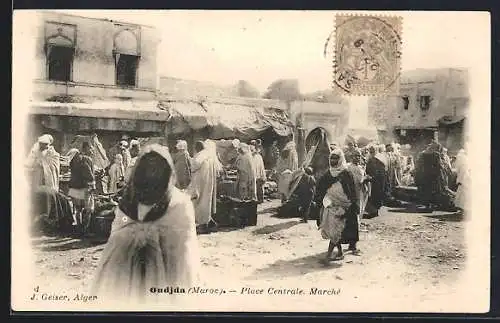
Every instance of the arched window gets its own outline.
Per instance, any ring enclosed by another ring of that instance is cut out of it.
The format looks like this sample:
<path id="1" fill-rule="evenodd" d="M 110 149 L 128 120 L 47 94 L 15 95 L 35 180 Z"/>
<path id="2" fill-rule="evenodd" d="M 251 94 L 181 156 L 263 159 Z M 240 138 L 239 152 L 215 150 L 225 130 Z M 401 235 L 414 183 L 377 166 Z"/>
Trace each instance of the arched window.
<path id="1" fill-rule="evenodd" d="M 45 47 L 47 71 L 47 78 L 50 80 L 67 82 L 72 80 L 72 69 L 74 57 L 75 43 L 76 27 L 72 25 L 53 23 L 46 23 L 46 36 Z"/>
<path id="2" fill-rule="evenodd" d="M 136 35 L 133 31 L 127 29 L 123 29 L 116 34 L 114 40 L 114 54 L 116 70 L 116 84 L 122 86 L 137 86 L 137 73 L 140 57 L 140 44 Z"/>

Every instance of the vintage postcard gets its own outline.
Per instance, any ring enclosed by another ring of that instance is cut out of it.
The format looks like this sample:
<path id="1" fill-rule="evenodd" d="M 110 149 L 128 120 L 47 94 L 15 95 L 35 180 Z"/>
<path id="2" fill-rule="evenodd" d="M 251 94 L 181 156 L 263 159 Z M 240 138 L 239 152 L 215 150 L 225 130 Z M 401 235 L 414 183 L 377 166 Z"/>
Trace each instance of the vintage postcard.
<path id="1" fill-rule="evenodd" d="M 488 12 L 351 11 L 209 11 L 15 10 L 13 22 L 12 181 L 12 311 L 90 311 L 345 312 L 475 313 L 490 311 L 490 16 Z"/>

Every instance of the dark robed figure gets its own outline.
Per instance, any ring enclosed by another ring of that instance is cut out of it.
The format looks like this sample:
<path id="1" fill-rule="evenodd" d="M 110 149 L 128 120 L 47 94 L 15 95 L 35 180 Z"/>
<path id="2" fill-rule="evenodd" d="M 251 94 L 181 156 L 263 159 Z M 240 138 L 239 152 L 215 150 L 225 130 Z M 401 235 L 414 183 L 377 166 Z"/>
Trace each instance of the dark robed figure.
<path id="1" fill-rule="evenodd" d="M 388 178 L 387 174 L 388 168 L 388 162 L 386 157 L 382 153 L 378 153 L 375 147 L 369 147 L 369 156 L 366 167 L 366 173 L 368 178 L 371 183 L 371 191 L 366 208 L 367 214 L 368 212 L 367 218 L 372 218 L 378 216 L 379 209 L 382 207 L 387 197 L 387 190 Z"/>

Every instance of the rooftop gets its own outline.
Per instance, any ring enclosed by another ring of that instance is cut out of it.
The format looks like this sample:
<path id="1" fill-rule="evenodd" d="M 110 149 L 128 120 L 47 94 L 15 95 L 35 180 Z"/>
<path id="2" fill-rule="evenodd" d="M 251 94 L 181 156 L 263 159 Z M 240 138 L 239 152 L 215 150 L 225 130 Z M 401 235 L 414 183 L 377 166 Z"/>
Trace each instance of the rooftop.
<path id="1" fill-rule="evenodd" d="M 87 19 L 92 20 L 102 21 L 121 24 L 133 26 L 139 26 L 148 28 L 155 29 L 156 27 L 149 25 L 140 24 L 123 21 L 116 20 L 105 18 L 98 18 L 85 16 L 81 15 L 71 14 L 68 13 L 55 10 L 37 10 L 38 13 L 45 14 L 52 14 L 71 17 Z"/>
<path id="2" fill-rule="evenodd" d="M 401 79 L 402 83 L 421 83 L 432 82 L 436 81 L 437 77 L 449 76 L 452 72 L 463 74 L 467 73 L 467 68 L 436 68 L 432 69 L 422 68 L 418 68 L 418 69 L 402 71 L 401 75 Z"/>

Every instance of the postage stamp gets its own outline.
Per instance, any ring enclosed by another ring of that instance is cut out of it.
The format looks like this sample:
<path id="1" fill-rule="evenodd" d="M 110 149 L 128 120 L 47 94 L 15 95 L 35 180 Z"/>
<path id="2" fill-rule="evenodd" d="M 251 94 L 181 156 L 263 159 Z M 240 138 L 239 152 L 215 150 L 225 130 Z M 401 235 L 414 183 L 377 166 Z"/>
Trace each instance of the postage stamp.
<path id="1" fill-rule="evenodd" d="M 333 86 L 336 91 L 350 95 L 375 95 L 382 96 L 398 94 L 399 89 L 399 79 L 401 64 L 401 44 L 402 18 L 395 16 L 355 15 L 336 15 L 335 32 L 334 77 Z"/>

